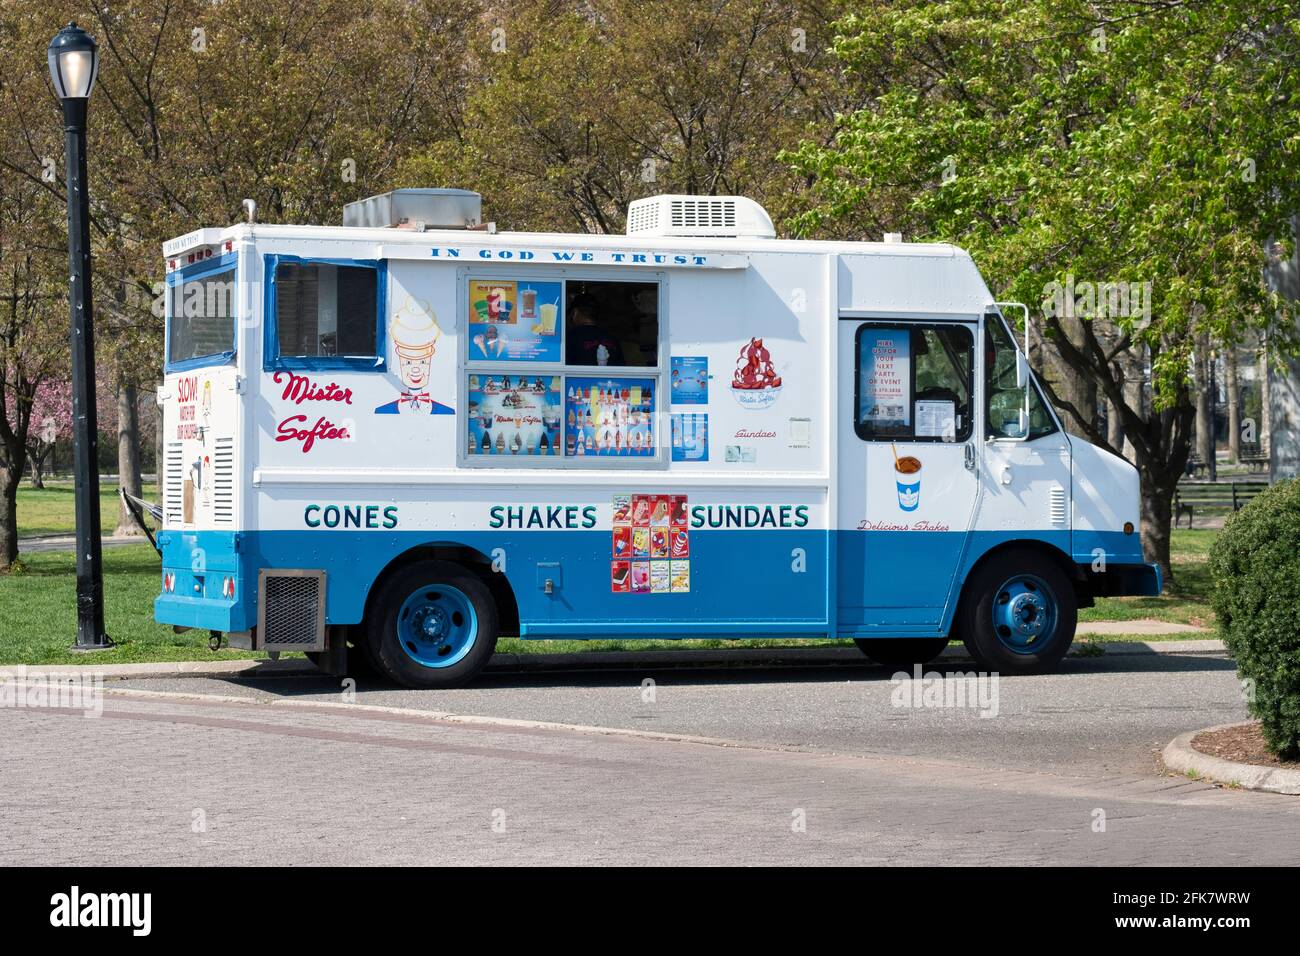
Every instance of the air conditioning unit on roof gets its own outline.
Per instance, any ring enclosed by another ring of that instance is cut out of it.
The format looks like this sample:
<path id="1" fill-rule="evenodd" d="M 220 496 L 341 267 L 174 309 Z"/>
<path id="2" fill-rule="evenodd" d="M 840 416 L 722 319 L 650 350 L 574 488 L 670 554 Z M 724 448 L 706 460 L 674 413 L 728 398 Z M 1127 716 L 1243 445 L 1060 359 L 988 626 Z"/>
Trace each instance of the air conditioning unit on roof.
<path id="1" fill-rule="evenodd" d="M 661 195 L 633 201 L 629 208 L 626 231 L 629 236 L 775 238 L 775 230 L 770 217 L 759 204 L 745 197 L 731 196 Z"/>

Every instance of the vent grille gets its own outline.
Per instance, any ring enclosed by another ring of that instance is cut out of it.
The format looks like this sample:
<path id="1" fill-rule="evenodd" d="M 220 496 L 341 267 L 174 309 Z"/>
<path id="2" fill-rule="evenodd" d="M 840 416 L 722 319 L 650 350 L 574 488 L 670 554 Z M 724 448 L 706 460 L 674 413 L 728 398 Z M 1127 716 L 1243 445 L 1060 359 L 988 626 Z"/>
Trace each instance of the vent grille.
<path id="1" fill-rule="evenodd" d="M 1049 498 L 1049 514 L 1052 524 L 1065 524 L 1067 519 L 1066 496 L 1063 488 L 1056 486 L 1050 489 Z"/>
<path id="2" fill-rule="evenodd" d="M 184 477 L 182 442 L 171 442 L 166 445 L 164 453 L 164 473 L 163 496 L 165 525 L 170 526 L 181 524 L 183 515 Z"/>
<path id="3" fill-rule="evenodd" d="M 670 223 L 673 228 L 706 229 L 734 229 L 736 225 L 736 205 L 734 200 L 727 198 L 686 198 L 672 200 L 670 208 Z"/>
<path id="4" fill-rule="evenodd" d="M 655 204 L 639 204 L 635 203 L 630 206 L 627 227 L 628 234 L 652 232 L 657 232 L 659 225 L 659 219 L 658 212 L 660 207 Z"/>
<path id="5" fill-rule="evenodd" d="M 230 525 L 234 523 L 234 440 L 230 437 L 216 438 L 213 462 L 213 493 L 214 523 Z"/>
<path id="6" fill-rule="evenodd" d="M 259 575 L 258 616 L 258 647 L 267 650 L 323 650 L 325 633 L 325 575 L 323 571 L 309 570 L 263 569 Z"/>

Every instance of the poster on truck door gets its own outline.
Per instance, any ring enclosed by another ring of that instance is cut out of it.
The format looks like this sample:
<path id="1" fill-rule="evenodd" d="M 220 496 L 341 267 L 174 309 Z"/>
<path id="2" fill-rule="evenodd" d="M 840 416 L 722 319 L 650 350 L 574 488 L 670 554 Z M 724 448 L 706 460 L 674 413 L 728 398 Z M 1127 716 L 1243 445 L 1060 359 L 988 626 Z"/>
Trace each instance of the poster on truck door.
<path id="1" fill-rule="evenodd" d="M 870 423 L 878 434 L 893 428 L 908 429 L 911 424 L 911 374 L 910 331 L 906 329 L 863 328 L 860 333 L 859 353 L 861 360 L 858 388 L 858 420 L 864 424 Z"/>

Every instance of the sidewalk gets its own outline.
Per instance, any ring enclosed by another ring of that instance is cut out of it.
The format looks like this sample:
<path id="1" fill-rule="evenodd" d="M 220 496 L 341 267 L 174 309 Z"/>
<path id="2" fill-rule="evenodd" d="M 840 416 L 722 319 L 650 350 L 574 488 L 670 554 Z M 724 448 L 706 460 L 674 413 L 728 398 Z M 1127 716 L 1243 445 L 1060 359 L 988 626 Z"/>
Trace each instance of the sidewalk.
<path id="1" fill-rule="evenodd" d="M 20 554 L 54 551 L 67 551 L 76 549 L 76 537 L 71 534 L 59 534 L 19 538 L 18 547 Z M 101 539 L 102 547 L 113 547 L 148 542 L 144 535 L 104 535 Z"/>

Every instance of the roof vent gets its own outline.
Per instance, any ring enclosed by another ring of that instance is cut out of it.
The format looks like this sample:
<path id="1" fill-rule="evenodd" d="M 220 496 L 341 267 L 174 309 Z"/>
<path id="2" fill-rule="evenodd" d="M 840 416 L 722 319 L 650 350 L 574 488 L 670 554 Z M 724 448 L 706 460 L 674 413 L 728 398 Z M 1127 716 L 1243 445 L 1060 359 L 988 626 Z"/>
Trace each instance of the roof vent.
<path id="1" fill-rule="evenodd" d="M 474 191 L 445 188 L 424 188 L 420 189 L 398 189 L 346 204 L 343 210 L 343 223 L 344 227 L 397 228 L 421 231 L 428 229 L 471 229 L 481 226 L 481 196 Z"/>
<path id="2" fill-rule="evenodd" d="M 674 237 L 708 237 L 775 238 L 775 231 L 770 217 L 759 204 L 745 197 L 727 196 L 661 195 L 633 201 L 628 209 L 627 235 Z"/>

